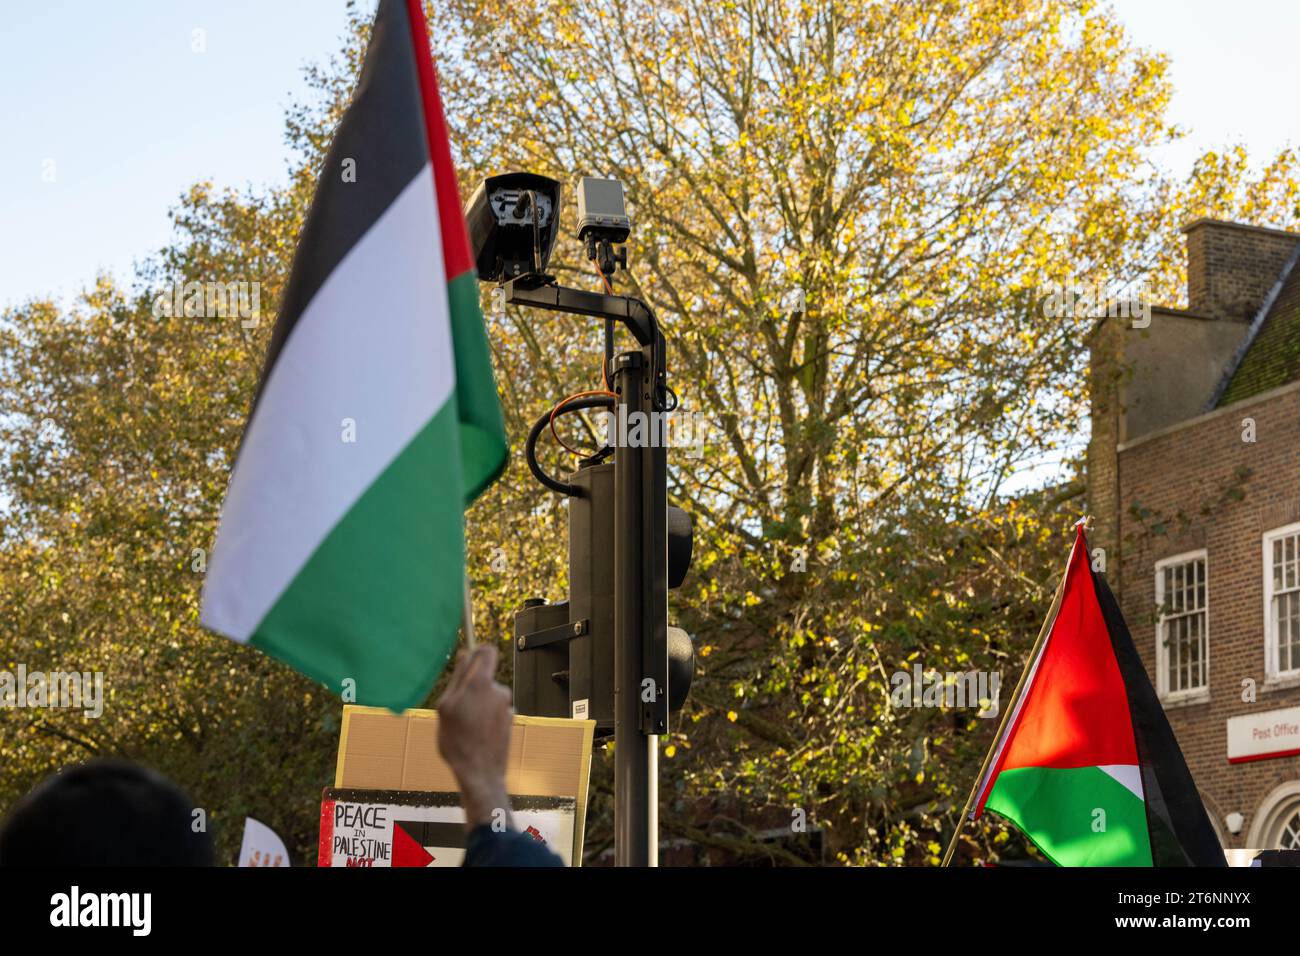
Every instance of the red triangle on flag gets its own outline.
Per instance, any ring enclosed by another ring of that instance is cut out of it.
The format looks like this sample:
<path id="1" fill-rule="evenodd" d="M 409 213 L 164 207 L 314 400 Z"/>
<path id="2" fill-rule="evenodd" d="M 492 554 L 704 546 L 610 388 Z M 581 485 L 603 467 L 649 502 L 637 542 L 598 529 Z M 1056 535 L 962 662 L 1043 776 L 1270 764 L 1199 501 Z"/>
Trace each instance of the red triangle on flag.
<path id="1" fill-rule="evenodd" d="M 435 858 L 416 840 L 405 831 L 399 823 L 394 823 L 392 867 L 427 867 Z"/>
<path id="2" fill-rule="evenodd" d="M 1030 682 L 1014 715 L 991 773 L 986 777 L 975 809 L 978 817 L 993 783 L 1002 771 L 1024 767 L 1070 768 L 1139 764 L 1127 693 L 1089 567 L 1086 539 L 1080 528 L 1069 562 L 1060 606 L 1037 661 L 1033 664 Z"/>

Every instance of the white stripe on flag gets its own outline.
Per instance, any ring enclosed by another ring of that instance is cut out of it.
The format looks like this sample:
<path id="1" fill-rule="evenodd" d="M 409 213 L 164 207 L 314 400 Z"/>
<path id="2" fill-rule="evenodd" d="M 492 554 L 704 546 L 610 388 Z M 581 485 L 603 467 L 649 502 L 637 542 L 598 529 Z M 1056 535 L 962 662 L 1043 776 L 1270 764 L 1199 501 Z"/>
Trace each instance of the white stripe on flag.
<path id="1" fill-rule="evenodd" d="M 204 590 L 202 621 L 208 628 L 245 642 L 335 525 L 454 392 L 454 364 L 448 300 L 431 167 L 427 164 L 340 262 L 309 303 L 282 348 L 245 435 L 226 498 Z M 355 421 L 355 443 L 344 442 L 344 419 Z M 459 491 L 430 488 L 430 494 L 453 494 Z"/>
<path id="2" fill-rule="evenodd" d="M 1140 799 L 1144 799 L 1144 794 L 1140 770 L 1137 765 L 1127 764 L 1129 765 L 1102 765 L 1098 768 L 1124 786 Z"/>

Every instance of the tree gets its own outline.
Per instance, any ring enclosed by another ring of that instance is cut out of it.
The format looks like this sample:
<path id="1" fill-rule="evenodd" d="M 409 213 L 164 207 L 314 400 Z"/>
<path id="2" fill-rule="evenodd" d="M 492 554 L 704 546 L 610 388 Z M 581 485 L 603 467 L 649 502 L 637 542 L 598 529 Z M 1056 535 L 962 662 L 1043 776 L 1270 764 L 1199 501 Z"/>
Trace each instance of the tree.
<path id="1" fill-rule="evenodd" d="M 967 710 L 898 706 L 891 696 L 899 672 L 999 672 L 1005 704 L 1063 566 L 1071 522 L 1085 508 L 1079 475 L 1088 317 L 1044 313 L 1044 289 L 1057 281 L 1174 282 L 1181 259 L 1175 228 L 1193 208 L 1284 226 L 1296 222 L 1294 155 L 1286 154 L 1256 177 L 1241 153 L 1208 156 L 1184 185 L 1148 165 L 1149 148 L 1167 138 L 1165 62 L 1134 51 L 1109 13 L 1082 2 L 987 0 L 888 5 L 860 0 L 728 3 L 635 0 L 608 7 L 450 0 L 431 9 L 431 34 L 466 195 L 481 174 L 519 167 L 558 176 L 615 175 L 626 183 L 635 229 L 621 286 L 652 303 L 670 340 L 670 383 L 711 429 L 701 457 L 671 453 L 670 494 L 697 518 L 696 560 L 672 612 L 697 638 L 699 669 L 686 711 L 662 746 L 662 829 L 730 859 L 806 863 L 812 846 L 797 830 L 779 846 L 758 834 L 802 818 L 821 831 L 830 860 L 935 862 L 996 724 Z M 0 550 L 0 650 L 9 661 L 104 669 L 113 701 L 98 723 L 60 712 L 6 714 L 21 730 L 4 738 L 3 804 L 78 752 L 122 753 L 150 761 L 188 786 L 218 821 L 228 855 L 246 811 L 280 830 L 301 860 L 315 840 L 315 807 L 337 744 L 338 702 L 276 663 L 198 629 L 195 549 L 208 547 L 292 247 L 331 128 L 348 99 L 366 37 L 365 16 L 357 13 L 340 55 L 310 74 L 318 97 L 291 110 L 287 129 L 300 158 L 286 187 L 241 195 L 196 185 L 176 210 L 177 239 L 145 267 L 129 292 L 101 281 L 71 310 L 34 300 L 0 320 L 0 499 L 9 498 Z M 562 504 L 515 466 L 470 513 L 470 559 L 482 639 L 508 641 L 511 615 L 527 596 L 560 597 L 565 572 Z M 498 308 L 484 291 L 499 385 L 517 460 L 529 424 L 562 396 L 597 381 L 599 330 L 581 321 Z M 260 281 L 263 316 L 254 328 L 236 318 L 154 317 L 158 289 L 203 278 Z M 587 843 L 593 857 L 611 840 L 611 755 L 596 759 Z M 574 240 L 564 237 L 553 265 L 568 283 L 596 283 Z M 974 834 L 969 854 L 1003 853 L 1008 837 L 995 825 Z"/>
<path id="2" fill-rule="evenodd" d="M 635 223 L 631 287 L 655 307 L 670 339 L 673 381 L 688 406 L 716 422 L 716 439 L 700 461 L 676 459 L 671 490 L 701 521 L 705 547 L 679 614 L 701 641 L 702 669 L 686 724 L 664 752 L 684 795 L 708 799 L 711 818 L 740 818 L 727 837 L 802 808 L 828 831 L 831 852 L 843 859 L 934 858 L 933 828 L 987 739 L 970 716 L 891 709 L 890 676 L 917 661 L 938 671 L 1010 671 L 1051 592 L 1052 557 L 1070 523 L 1060 509 L 1007 505 L 1002 488 L 1017 466 L 1050 453 L 1080 425 L 1084 321 L 1043 316 L 1040 291 L 1047 282 L 1091 274 L 1136 278 L 1147 265 L 1133 236 L 1151 230 L 1160 215 L 1156 191 L 1143 181 L 1145 149 L 1167 135 L 1161 118 L 1168 91 L 1161 62 L 1132 56 L 1116 23 L 1084 4 L 1003 2 L 906 4 L 635 2 L 597 9 L 560 2 L 504 9 L 474 0 L 456 0 L 435 12 L 442 78 L 468 175 L 518 166 L 570 179 L 581 172 L 613 175 L 626 182 Z M 556 352 L 554 324 L 515 313 L 500 319 L 499 356 L 533 416 L 557 395 L 544 376 L 526 374 Z M 688 799 L 664 825 L 701 836 Z"/>

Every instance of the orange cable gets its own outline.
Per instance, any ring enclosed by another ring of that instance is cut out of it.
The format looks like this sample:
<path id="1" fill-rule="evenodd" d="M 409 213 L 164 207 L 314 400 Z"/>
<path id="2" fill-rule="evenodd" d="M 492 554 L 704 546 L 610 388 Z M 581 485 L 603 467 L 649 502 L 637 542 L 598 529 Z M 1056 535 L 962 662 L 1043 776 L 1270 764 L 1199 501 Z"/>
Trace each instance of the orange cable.
<path id="1" fill-rule="evenodd" d="M 551 433 L 556 442 L 571 453 L 580 457 L 586 457 L 584 452 L 569 445 L 560 438 L 555 428 L 555 419 L 564 406 L 575 399 L 596 395 L 608 396 L 617 399 L 617 393 L 604 389 L 596 389 L 583 391 L 567 396 L 554 406 L 550 414 L 549 425 Z"/>

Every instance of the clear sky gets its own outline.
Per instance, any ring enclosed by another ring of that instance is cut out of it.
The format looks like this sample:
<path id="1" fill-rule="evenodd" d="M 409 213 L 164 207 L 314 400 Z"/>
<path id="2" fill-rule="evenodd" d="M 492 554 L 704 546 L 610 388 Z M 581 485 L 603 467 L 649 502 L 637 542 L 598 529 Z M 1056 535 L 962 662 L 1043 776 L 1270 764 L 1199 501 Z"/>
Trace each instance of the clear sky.
<path id="1" fill-rule="evenodd" d="M 25 0 L 5 5 L 0 40 L 0 307 L 34 295 L 75 293 L 102 269 L 127 279 L 132 262 L 165 244 L 170 236 L 167 210 L 191 183 L 206 178 L 226 187 L 282 180 L 287 152 L 282 139 L 283 109 L 304 87 L 301 67 L 334 53 L 347 22 L 344 0 Z M 1300 34 L 1300 4 L 1284 0 L 1115 0 L 1116 9 L 1140 45 L 1170 53 L 1176 93 L 1171 118 L 1192 132 L 1188 141 L 1163 152 L 1161 161 L 1183 173 L 1200 150 L 1241 141 L 1260 158 L 1300 139 L 1300 119 L 1290 107 L 1295 73 L 1294 46 Z M 194 30 L 205 30 L 206 52 L 194 52 Z M 54 182 L 43 181 L 52 159 Z"/>
<path id="2" fill-rule="evenodd" d="M 305 91 L 301 67 L 337 51 L 346 25 L 346 0 L 23 0 L 4 4 L 0 32 L 0 307 L 40 294 L 75 293 L 103 269 L 129 278 L 132 262 L 166 244 L 171 233 L 166 211 L 193 182 L 207 178 L 224 187 L 282 181 L 288 151 L 283 142 L 283 116 L 293 93 Z M 206 52 L 194 52 L 195 30 L 205 30 Z M 44 181 L 47 160 L 53 160 L 54 182 Z"/>
<path id="3" fill-rule="evenodd" d="M 1134 41 L 1143 48 L 1168 53 L 1174 91 L 1169 117 L 1190 134 L 1182 141 L 1163 150 L 1158 159 L 1171 170 L 1184 175 L 1201 152 L 1238 143 L 1245 144 L 1254 158 L 1262 160 L 1287 147 L 1300 146 L 1300 115 L 1294 107 L 1297 45 L 1300 41 L 1300 4 L 1292 0 L 1113 0 L 1112 5 Z"/>

